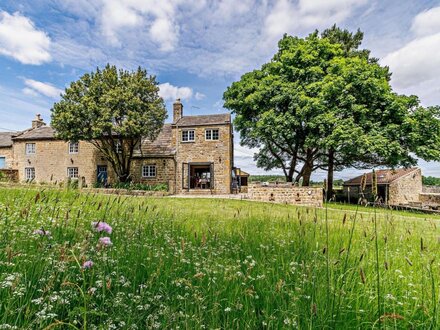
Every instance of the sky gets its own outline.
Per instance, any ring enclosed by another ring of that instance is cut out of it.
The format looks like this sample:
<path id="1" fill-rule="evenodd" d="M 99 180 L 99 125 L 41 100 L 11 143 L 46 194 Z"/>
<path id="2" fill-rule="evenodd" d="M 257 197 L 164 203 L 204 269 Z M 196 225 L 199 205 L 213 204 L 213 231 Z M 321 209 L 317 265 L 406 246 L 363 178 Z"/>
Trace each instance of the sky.
<path id="1" fill-rule="evenodd" d="M 380 0 L 143 0 L 48 0 L 10 1 L 0 0 L 0 131 L 26 129 L 37 112 L 48 122 L 52 105 L 60 99 L 60 94 L 70 83 L 82 75 L 108 63 L 130 70 L 140 66 L 156 76 L 171 119 L 172 103 L 177 97 L 182 99 L 185 115 L 209 114 L 227 112 L 223 107 L 222 95 L 225 89 L 245 73 L 258 68 L 277 52 L 277 42 L 284 33 L 303 37 L 317 29 L 321 31 L 336 23 L 340 27 L 354 31 L 359 28 L 365 33 L 362 47 L 370 49 L 373 56 L 378 57 L 382 65 L 388 65 L 393 73 L 391 83 L 396 92 L 417 95 L 424 106 L 440 105 L 440 1 Z M 264 174 L 263 170 L 256 167 L 252 157 L 255 151 L 239 145 L 239 133 L 235 133 L 235 165 L 252 174 Z M 419 161 L 424 175 L 440 176 L 440 164 Z M 348 169 L 336 174 L 337 178 L 347 179 L 363 171 Z M 316 172 L 312 179 L 318 180 L 324 177 L 324 172 Z"/>

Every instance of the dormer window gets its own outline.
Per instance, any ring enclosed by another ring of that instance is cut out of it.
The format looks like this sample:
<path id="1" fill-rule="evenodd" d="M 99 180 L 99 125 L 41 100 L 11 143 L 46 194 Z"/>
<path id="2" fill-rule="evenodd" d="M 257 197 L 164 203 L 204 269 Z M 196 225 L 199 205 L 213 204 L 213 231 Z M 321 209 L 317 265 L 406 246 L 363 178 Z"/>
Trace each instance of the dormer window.
<path id="1" fill-rule="evenodd" d="M 219 140 L 219 129 L 206 129 L 205 132 L 205 139 L 208 140 Z"/>
<path id="2" fill-rule="evenodd" d="M 69 154 L 78 154 L 79 150 L 79 143 L 77 142 L 70 142 L 69 145 Z"/>
<path id="3" fill-rule="evenodd" d="M 182 133 L 182 142 L 194 142 L 195 140 L 195 131 L 193 130 L 183 130 Z"/>
<path id="4" fill-rule="evenodd" d="M 35 143 L 26 143 L 25 148 L 26 155 L 31 155 L 36 153 L 36 147 Z"/>

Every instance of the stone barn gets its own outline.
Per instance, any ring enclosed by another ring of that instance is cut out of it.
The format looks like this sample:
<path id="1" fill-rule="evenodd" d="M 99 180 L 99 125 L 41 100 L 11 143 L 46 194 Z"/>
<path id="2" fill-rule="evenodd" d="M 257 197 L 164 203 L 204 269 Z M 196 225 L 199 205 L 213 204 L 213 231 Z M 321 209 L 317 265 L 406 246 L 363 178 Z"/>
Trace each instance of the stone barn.
<path id="1" fill-rule="evenodd" d="M 420 196 L 422 192 L 422 174 L 420 168 L 404 168 L 400 169 L 391 169 L 377 170 L 377 195 L 384 204 L 391 205 L 407 205 L 419 202 Z M 345 182 L 343 186 L 344 195 L 347 200 L 352 203 L 357 203 L 362 196 L 362 190 L 361 186 L 364 175 L 360 175 Z M 373 173 L 371 172 L 365 174 L 366 182 L 365 190 L 363 192 L 363 197 L 369 201 L 373 200 L 372 188 L 373 180 Z"/>

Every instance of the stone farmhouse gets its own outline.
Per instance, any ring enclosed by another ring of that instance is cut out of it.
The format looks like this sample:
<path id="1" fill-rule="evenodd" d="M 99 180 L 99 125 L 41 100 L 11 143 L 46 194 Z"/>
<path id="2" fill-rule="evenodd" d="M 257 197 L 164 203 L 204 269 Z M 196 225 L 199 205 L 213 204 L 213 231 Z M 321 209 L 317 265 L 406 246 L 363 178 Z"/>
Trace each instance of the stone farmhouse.
<path id="1" fill-rule="evenodd" d="M 173 122 L 165 125 L 155 141 L 144 139 L 134 154 L 131 171 L 132 181 L 150 184 L 167 184 L 171 193 L 227 194 L 231 192 L 232 186 L 233 160 L 233 130 L 230 114 L 221 114 L 190 116 L 184 116 L 182 104 L 179 99 L 173 104 Z M 97 182 L 115 182 L 115 176 L 110 165 L 95 147 L 86 141 L 68 142 L 57 139 L 54 130 L 38 115 L 32 122 L 32 128 L 16 133 L 0 133 L 0 167 L 14 172 L 19 181 L 30 181 L 50 183 L 62 182 L 71 179 L 79 180 L 82 185 L 91 186 Z"/>

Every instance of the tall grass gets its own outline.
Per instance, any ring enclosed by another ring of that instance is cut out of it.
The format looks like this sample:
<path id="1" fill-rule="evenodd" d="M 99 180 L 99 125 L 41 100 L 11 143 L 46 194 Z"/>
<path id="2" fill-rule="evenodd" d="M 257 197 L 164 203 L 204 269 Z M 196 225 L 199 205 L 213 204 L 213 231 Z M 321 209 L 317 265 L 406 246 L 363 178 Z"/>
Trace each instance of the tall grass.
<path id="1" fill-rule="evenodd" d="M 301 329 L 352 328 L 437 328 L 439 263 L 436 257 L 440 251 L 438 217 L 430 215 L 416 218 L 408 213 L 377 210 L 376 216 L 367 209 L 361 211 L 306 208 L 232 200 L 155 198 L 140 198 L 86 194 L 76 191 L 50 190 L 0 189 L 0 329 L 66 328 L 109 329 L 181 328 L 192 329 L 297 328 Z M 114 228 L 111 234 L 97 232 L 91 223 L 104 221 Z M 109 236 L 113 245 L 105 247 L 97 243 L 101 236 Z M 84 261 L 94 262 L 92 268 L 83 268 Z"/>

